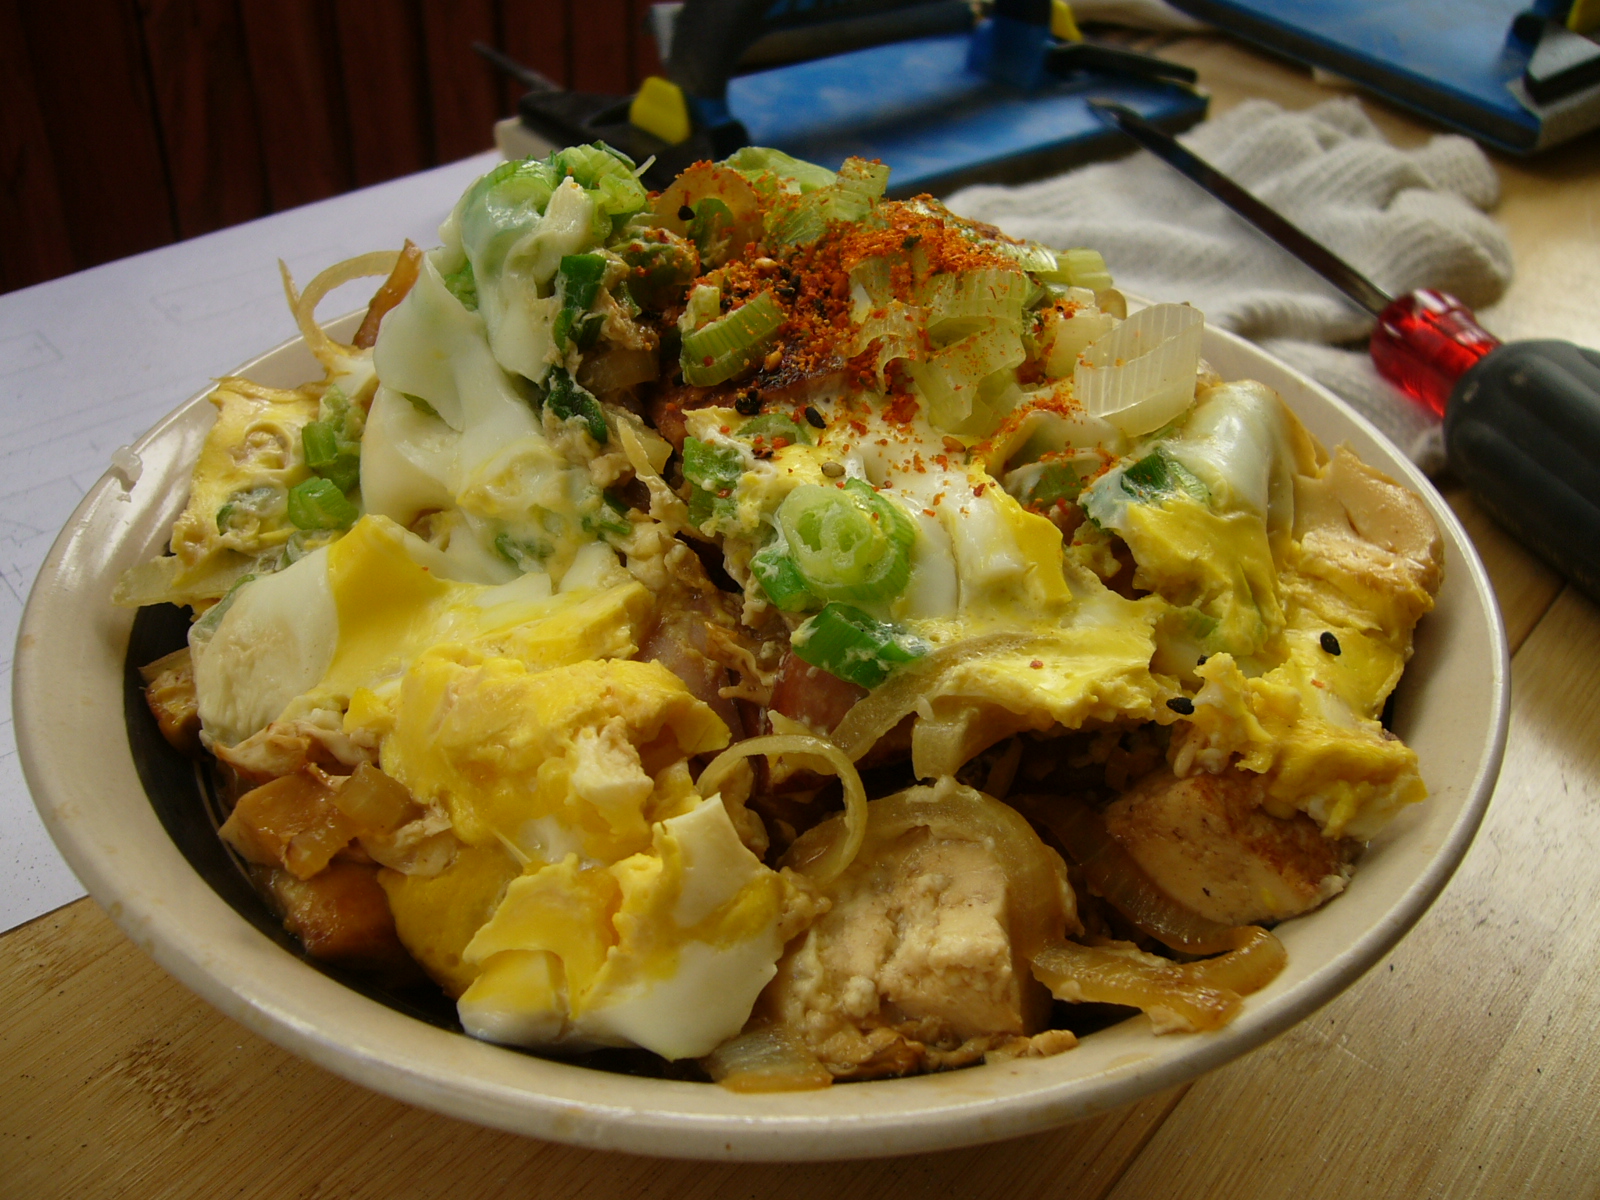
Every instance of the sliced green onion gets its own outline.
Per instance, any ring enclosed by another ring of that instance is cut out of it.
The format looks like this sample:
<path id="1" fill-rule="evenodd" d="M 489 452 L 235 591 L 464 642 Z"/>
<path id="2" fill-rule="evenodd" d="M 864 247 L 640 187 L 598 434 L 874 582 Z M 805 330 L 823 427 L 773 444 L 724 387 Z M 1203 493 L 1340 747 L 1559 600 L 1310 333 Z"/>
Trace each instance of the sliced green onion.
<path id="1" fill-rule="evenodd" d="M 746 303 L 683 337 L 681 363 L 685 383 L 697 386 L 711 386 L 733 378 L 762 359 L 770 341 L 786 319 L 783 311 L 770 292 L 763 292 Z"/>
<path id="2" fill-rule="evenodd" d="M 1114 282 L 1099 251 L 1085 248 L 1075 248 L 1060 252 L 1058 260 L 1066 278 L 1053 280 L 1096 291 L 1112 287 Z"/>
<path id="3" fill-rule="evenodd" d="M 945 343 L 987 327 L 991 321 L 1020 329 L 1024 306 L 1034 286 L 1022 271 L 999 268 L 987 268 L 955 274 L 941 274 L 933 277 L 927 290 L 928 332 Z"/>
<path id="4" fill-rule="evenodd" d="M 609 492 L 601 492 L 602 503 L 592 512 L 582 517 L 581 526 L 585 532 L 625 536 L 631 532 L 632 526 L 627 517 L 628 507 L 623 500 Z"/>
<path id="5" fill-rule="evenodd" d="M 226 534 L 230 532 L 248 532 L 251 520 L 258 526 L 262 521 L 283 514 L 285 501 L 283 489 L 269 484 L 235 492 L 219 509 L 216 515 L 216 522 L 219 534 Z"/>
<path id="6" fill-rule="evenodd" d="M 313 477 L 298 484 L 289 490 L 287 501 L 288 518 L 297 528 L 308 530 L 348 529 L 360 515 L 356 506 L 350 502 L 336 484 L 322 477 Z"/>
<path id="7" fill-rule="evenodd" d="M 452 272 L 443 275 L 442 279 L 448 291 L 469 311 L 477 312 L 479 305 L 478 289 L 473 269 L 470 260 L 464 260 L 460 268 Z"/>
<path id="8" fill-rule="evenodd" d="M 254 573 L 245 573 L 238 577 L 220 599 L 198 618 L 191 629 L 191 636 L 198 635 L 203 640 L 213 634 L 228 611 L 237 599 L 242 587 L 258 578 Z"/>
<path id="9" fill-rule="evenodd" d="M 620 244 L 613 249 L 630 269 L 625 285 L 627 291 L 640 308 L 651 311 L 661 311 L 677 301 L 699 272 L 698 256 L 686 240 L 664 230 L 654 230 L 650 236 L 665 237 L 663 241 L 645 240 L 641 237 Z"/>
<path id="10" fill-rule="evenodd" d="M 1025 504 L 1029 507 L 1049 508 L 1063 501 L 1075 501 L 1082 488 L 1082 481 L 1072 465 L 1064 463 L 1048 463 L 1043 465 L 1035 481 L 1026 496 Z"/>
<path id="11" fill-rule="evenodd" d="M 332 420 L 317 420 L 309 423 L 302 428 L 302 444 L 307 465 L 315 474 L 332 482 L 342 494 L 358 486 L 360 470 L 360 443 L 341 436 Z"/>
<path id="12" fill-rule="evenodd" d="M 828 216 L 826 201 L 828 191 L 819 191 L 808 194 L 795 203 L 774 211 L 769 230 L 774 241 L 781 245 L 806 246 L 820 239 L 827 232 Z"/>
<path id="13" fill-rule="evenodd" d="M 695 486 L 714 491 L 730 489 L 737 484 L 743 473 L 743 464 L 737 451 L 730 447 L 710 444 L 693 437 L 685 439 L 683 454 L 683 476 Z"/>
<path id="14" fill-rule="evenodd" d="M 927 644 L 848 605 L 832 602 L 794 631 L 791 641 L 795 654 L 804 661 L 847 681 L 869 688 L 877 687 L 897 668 L 920 658 L 928 652 Z"/>
<path id="15" fill-rule="evenodd" d="M 695 244 L 702 261 L 726 259 L 729 248 L 726 244 L 735 221 L 733 214 L 726 202 L 714 197 L 706 197 L 696 202 L 692 207 L 694 216 L 688 224 L 687 234 Z"/>
<path id="16" fill-rule="evenodd" d="M 604 413 L 596 398 L 573 380 L 565 368 L 552 367 L 547 377 L 547 390 L 545 405 L 554 416 L 563 421 L 576 418 L 585 422 L 587 430 L 596 443 L 606 444 L 608 433 Z"/>
<path id="17" fill-rule="evenodd" d="M 785 185 L 794 184 L 789 190 L 807 193 L 832 185 L 836 178 L 835 173 L 824 168 L 771 148 L 746 146 L 736 151 L 725 160 L 728 165 L 753 183 L 765 175 L 776 175 Z"/>
<path id="18" fill-rule="evenodd" d="M 635 175 L 636 165 L 628 156 L 602 142 L 559 149 L 547 160 L 558 184 L 562 176 L 570 176 L 589 193 L 595 207 L 593 234 L 597 241 L 605 241 L 631 216 L 643 210 L 648 205 L 648 194 Z"/>
<path id="19" fill-rule="evenodd" d="M 442 420 L 438 411 L 425 399 L 415 394 L 404 392 L 400 394 L 421 414 L 437 419 Z"/>
<path id="20" fill-rule="evenodd" d="M 948 432 L 958 431 L 973 415 L 979 399 L 980 386 L 997 372 L 1009 370 L 1022 364 L 1026 356 L 1019 332 L 1001 321 L 990 319 L 982 327 L 961 340 L 938 351 L 922 362 L 910 362 L 908 369 L 927 402 L 929 419 L 935 426 Z"/>
<path id="21" fill-rule="evenodd" d="M 524 573 L 541 569 L 544 562 L 554 551 L 552 546 L 542 541 L 517 538 L 507 532 L 503 532 L 494 539 L 494 549 L 501 558 Z"/>
<path id="22" fill-rule="evenodd" d="M 1069 282 L 1068 275 L 1061 267 L 1056 252 L 1038 243 L 1028 242 L 1017 244 L 998 242 L 996 247 L 1016 261 L 1019 266 L 1042 283 L 1052 283 L 1065 284 Z"/>
<path id="23" fill-rule="evenodd" d="M 712 445 L 690 436 L 685 441 L 683 453 L 683 472 L 685 480 L 691 484 L 688 512 L 691 523 L 703 529 L 714 518 L 732 518 L 737 509 L 731 496 L 744 472 L 743 458 L 733 447 Z"/>
<path id="24" fill-rule="evenodd" d="M 791 444 L 813 444 L 813 438 L 809 429 L 781 413 L 763 413 L 747 421 L 736 431 L 739 437 L 753 440 L 758 437 L 771 441 L 780 437 L 785 439 Z"/>
<path id="25" fill-rule="evenodd" d="M 751 571 L 772 604 L 781 611 L 798 612 L 816 607 L 818 600 L 812 592 L 780 537 L 753 557 L 750 564 Z"/>
<path id="26" fill-rule="evenodd" d="M 1123 491 L 1140 503 L 1157 503 L 1165 496 L 1183 493 L 1201 503 L 1208 502 L 1210 494 L 1205 484 L 1178 460 L 1159 449 L 1124 469 L 1121 484 Z"/>
<path id="27" fill-rule="evenodd" d="M 914 523 L 896 504 L 878 495 L 865 480 L 850 479 L 843 488 L 805 484 L 791 492 L 776 513 L 778 524 L 798 569 L 810 590 L 823 599 L 863 602 L 886 601 L 902 592 L 910 576 L 910 550 L 917 536 Z"/>
<path id="28" fill-rule="evenodd" d="M 586 318 L 598 295 L 607 267 L 607 259 L 598 253 L 562 256 L 555 283 L 557 296 L 562 300 L 562 306 L 553 327 L 553 336 L 558 350 L 565 352 L 571 343 L 585 349 L 592 344 L 599 331 L 600 321 Z"/>
<path id="29" fill-rule="evenodd" d="M 890 169 L 886 164 L 851 156 L 844 161 L 837 176 L 837 188 L 842 192 L 848 192 L 872 200 L 880 199 L 885 192 L 890 175 Z"/>

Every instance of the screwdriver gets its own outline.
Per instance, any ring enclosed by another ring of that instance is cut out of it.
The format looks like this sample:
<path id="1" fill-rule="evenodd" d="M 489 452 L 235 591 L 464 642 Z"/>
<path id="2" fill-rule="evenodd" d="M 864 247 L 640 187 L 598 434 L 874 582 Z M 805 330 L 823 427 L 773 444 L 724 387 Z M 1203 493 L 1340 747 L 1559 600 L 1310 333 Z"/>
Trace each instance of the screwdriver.
<path id="1" fill-rule="evenodd" d="M 1449 469 L 1505 528 L 1593 598 L 1600 601 L 1600 352 L 1553 339 L 1503 344 L 1479 325 L 1470 309 L 1452 295 L 1424 288 L 1394 297 L 1215 168 L 1126 106 L 1090 99 L 1092 110 L 1245 218 L 1377 318 L 1368 348 L 1379 374 L 1442 417 Z"/>

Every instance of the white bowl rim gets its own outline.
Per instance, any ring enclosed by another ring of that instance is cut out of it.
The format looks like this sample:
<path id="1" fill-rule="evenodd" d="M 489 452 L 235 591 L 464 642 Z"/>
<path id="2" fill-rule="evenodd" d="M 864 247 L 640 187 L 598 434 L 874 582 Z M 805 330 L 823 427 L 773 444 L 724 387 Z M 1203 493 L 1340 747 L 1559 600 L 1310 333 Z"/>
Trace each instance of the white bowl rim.
<path id="1" fill-rule="evenodd" d="M 1345 402 L 1242 339 L 1207 325 L 1207 354 L 1242 357 L 1299 386 L 1333 410 L 1382 468 L 1422 495 L 1446 540 L 1452 572 L 1465 572 L 1473 608 L 1462 619 L 1482 618 L 1488 642 L 1484 740 L 1456 814 L 1422 869 L 1379 918 L 1309 975 L 1251 998 L 1235 1023 L 1211 1033 L 1152 1039 L 1142 1017 L 1095 1035 L 1064 1056 L 995 1064 L 945 1074 L 840 1086 L 821 1092 L 741 1097 L 711 1085 L 635 1078 L 532 1057 L 426 1025 L 344 987 L 292 956 L 244 920 L 192 870 L 160 826 L 133 772 L 125 738 L 91 773 L 62 719 L 93 708 L 120 628 L 123 658 L 132 615 L 110 609 L 105 557 L 83 541 L 89 522 L 125 489 L 117 472 L 107 471 L 76 509 L 40 569 L 19 628 L 13 676 L 16 739 L 25 776 L 45 825 L 75 874 L 125 933 L 187 987 L 262 1036 L 358 1084 L 448 1115 L 547 1140 L 668 1157 L 786 1161 L 860 1158 L 949 1148 L 1026 1134 L 1105 1111 L 1211 1070 L 1272 1038 L 1336 995 L 1385 955 L 1436 899 L 1465 853 L 1487 807 L 1503 757 L 1509 716 L 1509 652 L 1492 587 L 1467 534 L 1430 482 Z M 89 776 L 109 770 L 125 786 L 108 790 L 143 833 L 139 802 L 161 838 L 118 843 L 102 832 L 89 803 L 104 803 Z M 89 618 L 97 618 L 109 638 L 97 660 L 89 647 L 82 685 L 69 695 L 60 686 L 60 648 Z M 163 444 L 210 391 L 209 387 L 169 414 L 133 447 L 142 455 Z M 1095 1073 L 1057 1078 L 1050 1065 L 1070 1061 L 1093 1043 L 1103 1051 Z M 302 344 L 293 337 L 239 369 L 239 375 Z M 101 587 L 93 598 L 80 594 L 86 582 Z M 120 686 L 110 707 L 123 712 Z M 137 797 L 123 794 L 131 775 Z"/>

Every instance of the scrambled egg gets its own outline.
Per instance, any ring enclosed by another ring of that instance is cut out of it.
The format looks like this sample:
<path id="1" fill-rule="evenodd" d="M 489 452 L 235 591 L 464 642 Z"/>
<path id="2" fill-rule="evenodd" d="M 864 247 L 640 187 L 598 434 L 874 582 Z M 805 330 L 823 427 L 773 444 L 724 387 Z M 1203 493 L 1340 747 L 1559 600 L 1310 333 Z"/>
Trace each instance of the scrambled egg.
<path id="1" fill-rule="evenodd" d="M 391 276 L 373 351 L 327 346 L 328 379 L 287 393 L 227 379 L 168 555 L 128 573 L 119 599 L 193 605 L 189 669 L 204 744 L 244 782 L 283 785 L 254 811 L 274 829 L 234 832 L 280 897 L 317 877 L 273 856 L 300 838 L 394 921 L 387 931 L 452 996 L 468 1033 L 531 1047 L 641 1046 L 670 1059 L 710 1055 L 758 1016 L 791 1031 L 833 1075 L 857 1077 L 1070 1047 L 1028 965 L 1038 949 L 1081 930 L 1062 861 L 1014 810 L 964 784 L 979 763 L 1003 796 L 1024 752 L 1074 734 L 1144 738 L 1143 781 L 1109 809 L 1108 823 L 1173 903 L 1242 919 L 1294 915 L 1343 887 L 1346 839 L 1365 839 L 1425 791 L 1414 756 L 1379 719 L 1439 583 L 1440 540 L 1419 500 L 1339 448 L 1330 458 L 1266 387 L 1218 380 L 1198 358 L 1201 317 L 1183 306 L 1158 306 L 1129 320 L 1102 267 L 996 237 L 927 201 L 881 202 L 886 169 L 851 159 L 838 175 L 764 150 L 697 167 L 653 202 L 622 158 L 597 145 L 498 168 L 471 188 L 406 281 Z M 906 753 L 919 787 L 868 802 L 851 761 Z M 824 762 L 843 779 L 845 814 L 833 819 L 778 790 Z M 764 728 L 780 732 L 766 767 L 739 777 L 706 760 Z M 1175 828 L 1207 829 L 1209 863 L 1229 863 L 1242 899 L 1218 901 Z M 745 805 L 752 787 L 772 789 L 766 819 Z"/>
<path id="2" fill-rule="evenodd" d="M 404 784 L 419 803 L 444 812 L 460 848 L 439 874 L 381 872 L 401 940 L 419 962 L 459 997 L 462 1022 L 480 1036 L 526 1044 L 640 1045 L 672 1058 L 704 1054 L 740 1029 L 756 996 L 772 975 L 801 894 L 742 845 L 722 802 L 696 794 L 686 760 L 728 744 L 728 729 L 659 664 L 630 661 L 651 602 L 644 588 L 617 570 L 614 557 L 584 586 L 570 570 L 558 595 L 540 575 L 497 586 L 450 580 L 436 551 L 383 517 L 368 516 L 337 542 L 240 591 L 195 655 L 206 736 L 238 743 L 317 711 L 339 711 L 349 744 L 373 748 L 385 773 Z"/>

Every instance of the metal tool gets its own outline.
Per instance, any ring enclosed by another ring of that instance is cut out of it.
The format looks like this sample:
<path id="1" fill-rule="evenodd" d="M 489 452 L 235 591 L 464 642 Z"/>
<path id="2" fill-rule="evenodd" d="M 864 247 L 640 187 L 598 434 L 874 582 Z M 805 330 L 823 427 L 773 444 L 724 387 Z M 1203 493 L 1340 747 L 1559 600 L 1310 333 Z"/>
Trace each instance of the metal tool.
<path id="1" fill-rule="evenodd" d="M 1600 601 L 1600 352 L 1553 339 L 1503 344 L 1478 325 L 1472 312 L 1454 296 L 1424 288 L 1396 298 L 1178 142 L 1125 106 L 1090 100 L 1095 112 L 1248 220 L 1378 319 L 1368 347 L 1379 374 L 1442 416 L 1450 469 L 1505 527 L 1593 597 Z"/>

